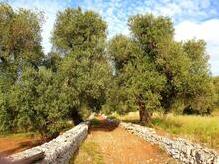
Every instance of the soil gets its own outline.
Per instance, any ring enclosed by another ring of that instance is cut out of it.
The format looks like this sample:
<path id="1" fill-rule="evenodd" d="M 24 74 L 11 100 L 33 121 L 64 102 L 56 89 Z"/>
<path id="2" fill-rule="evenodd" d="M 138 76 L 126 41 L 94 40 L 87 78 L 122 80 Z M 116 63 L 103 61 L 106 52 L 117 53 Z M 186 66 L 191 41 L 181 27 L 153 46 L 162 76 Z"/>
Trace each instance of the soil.
<path id="1" fill-rule="evenodd" d="M 112 122 L 100 116 L 97 118 L 99 122 L 91 126 L 88 137 L 83 144 L 90 143 L 97 145 L 98 146 L 91 147 L 91 152 L 92 151 L 96 153 L 89 153 L 88 156 L 84 156 L 85 152 L 80 149 L 74 159 L 78 163 L 87 163 L 92 164 L 96 163 L 115 164 L 120 164 L 124 163 L 129 164 L 147 164 L 145 163 L 154 164 L 162 164 L 166 163 L 170 164 L 174 164 L 177 162 L 174 160 L 161 149 L 157 146 L 149 143 L 135 135 L 128 133 L 127 131 L 120 127 L 114 122 Z M 39 137 L 29 136 L 11 136 L 9 137 L 0 137 L 0 155 L 8 155 L 22 151 L 38 145 L 42 143 Z M 99 159 L 94 161 L 94 155 Z M 80 159 L 84 159 L 81 162 Z M 92 150 L 93 149 L 98 149 L 96 150 Z M 86 159 L 83 158 L 86 157 Z"/>
<path id="2" fill-rule="evenodd" d="M 41 144 L 42 142 L 39 137 L 31 136 L 24 136 L 26 135 L 16 136 L 17 135 L 13 136 L 0 137 L 0 155 L 4 155 L 3 156 L 12 154 L 23 151 L 24 150 L 28 149 Z"/>
<path id="3" fill-rule="evenodd" d="M 84 144 L 91 142 L 98 145 L 99 153 L 102 157 L 102 163 L 111 164 L 111 163 L 116 164 L 126 163 L 127 164 L 143 164 L 147 163 L 152 164 L 177 163 L 173 159 L 157 146 L 149 143 L 135 135 L 129 133 L 125 130 L 116 124 L 105 119 L 99 116 L 100 123 L 99 125 L 91 126 L 89 134 Z M 80 162 L 81 156 L 85 155 L 84 154 L 83 150 L 78 149 L 80 150 L 75 158 L 74 163 L 95 163 L 95 161 Z M 92 159 L 92 157 L 87 157 L 88 159 Z M 83 161 L 87 161 L 84 158 Z"/>

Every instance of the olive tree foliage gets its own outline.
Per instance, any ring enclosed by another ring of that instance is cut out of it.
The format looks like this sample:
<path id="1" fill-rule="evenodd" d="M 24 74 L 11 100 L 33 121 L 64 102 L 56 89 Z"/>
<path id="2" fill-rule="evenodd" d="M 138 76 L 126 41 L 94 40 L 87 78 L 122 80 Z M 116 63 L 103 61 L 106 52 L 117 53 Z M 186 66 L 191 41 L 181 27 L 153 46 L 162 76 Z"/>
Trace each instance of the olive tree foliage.
<path id="1" fill-rule="evenodd" d="M 133 39 L 140 43 L 139 44 L 139 45 L 145 54 L 145 55 L 149 56 L 150 60 L 156 60 L 159 54 L 158 51 L 159 46 L 163 44 L 166 40 L 168 43 L 168 41 L 173 39 L 174 33 L 173 23 L 172 23 L 170 18 L 161 16 L 157 17 L 151 14 L 147 14 L 145 15 L 137 15 L 129 18 L 128 24 L 131 31 L 131 32 Z"/>
<path id="2" fill-rule="evenodd" d="M 35 66 L 39 63 L 43 56 L 41 44 L 41 21 L 43 17 L 41 13 L 36 13 L 29 10 L 21 9 L 14 11 L 9 5 L 5 4 L 0 4 L 0 52 L 1 66 L 16 65 L 16 66 L 21 65 L 26 62 L 30 62 L 31 64 Z"/>
<path id="3" fill-rule="evenodd" d="M 54 30 L 52 38 L 53 45 L 55 49 L 64 54 L 68 54 L 72 51 L 76 51 L 76 50 L 80 51 L 84 50 L 88 51 L 93 54 L 97 55 L 103 51 L 101 44 L 104 43 L 106 36 L 106 28 L 107 28 L 106 24 L 98 14 L 92 11 L 87 11 L 83 12 L 80 8 L 76 9 L 68 8 L 63 11 L 58 13 L 56 21 L 54 26 Z"/>
<path id="4" fill-rule="evenodd" d="M 156 70 L 155 66 L 149 62 L 149 58 L 145 56 L 143 52 L 139 47 L 137 43 L 131 39 L 127 37 L 122 35 L 117 35 L 110 41 L 108 49 L 109 49 L 109 54 L 113 61 L 115 66 L 114 68 L 115 70 L 114 83 L 113 88 L 109 92 L 109 103 L 114 110 L 120 113 L 126 113 L 138 109 L 140 116 L 140 121 L 147 124 L 150 123 L 150 116 L 154 110 L 160 109 L 160 101 L 161 97 L 159 94 L 163 87 L 164 81 L 164 77 L 159 74 Z"/>
<path id="5" fill-rule="evenodd" d="M 219 107 L 219 77 L 217 76 L 215 77 L 214 78 L 214 87 L 216 94 L 216 99 L 215 97 L 216 101 L 216 106 Z"/>
<path id="6" fill-rule="evenodd" d="M 111 101 L 113 109 L 125 113 L 134 109 L 139 109 L 140 121 L 143 123 L 150 123 L 150 114 L 156 109 L 160 109 L 165 113 L 172 111 L 180 113 L 185 113 L 208 114 L 212 111 L 213 107 L 214 97 L 213 85 L 208 63 L 208 56 L 206 52 L 205 42 L 201 40 L 190 40 L 186 42 L 176 42 L 174 39 L 174 31 L 173 24 L 169 18 L 161 16 L 156 17 L 151 14 L 144 15 L 137 15 L 130 18 L 128 24 L 130 28 L 131 34 L 130 38 L 120 35 L 115 37 L 109 42 L 108 53 L 113 63 L 115 72 L 113 89 L 109 93 L 109 101 Z"/>
<path id="7" fill-rule="evenodd" d="M 183 43 L 179 43 L 175 41 L 173 37 L 174 31 L 173 24 L 169 18 L 160 16 L 156 17 L 150 14 L 144 15 L 139 15 L 129 18 L 129 26 L 132 33 L 133 38 L 140 46 L 145 56 L 149 58 L 150 62 L 154 64 L 157 71 L 161 74 L 165 76 L 166 80 L 165 86 L 163 90 L 160 94 L 162 98 L 161 100 L 161 104 L 165 112 L 171 111 L 172 109 L 176 109 L 182 112 L 188 109 L 194 112 L 195 111 L 200 114 L 203 113 L 209 113 L 212 109 L 213 100 L 212 81 L 208 65 L 208 56 L 206 53 L 205 41 L 193 40 Z"/>
<path id="8" fill-rule="evenodd" d="M 61 129 L 65 126 L 65 117 L 67 112 L 66 107 L 67 101 L 64 94 L 60 90 L 65 86 L 60 86 L 57 80 L 52 71 L 42 68 L 38 72 L 32 67 L 25 67 L 21 78 L 19 82 L 11 88 L 10 99 L 8 99 L 8 107 L 3 111 L 12 117 L 11 122 L 4 124 L 12 127 L 9 128 L 16 129 L 19 131 L 38 131 L 44 138 L 52 137 L 56 136 Z M 57 97 L 57 92 L 59 94 Z"/>
<path id="9" fill-rule="evenodd" d="M 105 102 L 105 95 L 112 73 L 104 52 L 105 47 L 106 25 L 98 15 L 90 11 L 83 12 L 79 9 L 68 9 L 58 14 L 53 37 L 54 49 L 57 51 L 53 51 L 44 57 L 40 46 L 41 38 L 40 33 L 41 29 L 40 22 L 42 16 L 28 10 L 19 9 L 18 11 L 14 11 L 10 6 L 2 3 L 0 12 L 3 20 L 8 22 L 1 26 L 0 31 L 1 50 L 0 57 L 1 74 L 0 85 L 0 132 L 38 131 L 44 138 L 56 136 L 65 127 L 66 119 L 72 118 L 75 124 L 79 123 L 85 114 L 92 110 L 99 111 Z M 69 33 L 62 35 L 66 32 L 65 28 L 60 34 L 59 31 L 64 27 L 69 28 Z M 69 24 L 66 24 L 65 19 L 72 19 Z"/>
<path id="10" fill-rule="evenodd" d="M 41 41 L 41 37 L 40 33 L 41 31 L 41 27 L 40 22 L 42 17 L 41 13 L 35 13 L 28 10 L 21 9 L 14 11 L 8 4 L 2 3 L 0 5 L 0 93 L 2 98 L 0 103 L 1 109 L 4 109 L 8 111 L 13 109 L 7 107 L 10 105 L 11 97 L 14 94 L 13 89 L 14 86 L 21 76 L 22 72 L 23 65 L 27 65 L 27 63 L 35 67 L 42 59 L 43 55 L 40 43 Z M 8 116 L 5 120 L 0 119 L 2 124 L 6 120 L 12 121 L 14 118 L 13 112 L 0 112 L 1 118 L 3 118 L 3 115 Z M 7 126 L 13 126 L 11 124 Z"/>
<path id="11" fill-rule="evenodd" d="M 62 75 L 62 83 L 68 87 L 67 95 L 69 102 L 69 115 L 73 120 L 76 125 L 82 120 L 84 115 L 85 115 L 91 111 L 99 111 L 101 107 L 105 102 L 105 96 L 108 84 L 112 74 L 111 69 L 109 65 L 105 54 L 106 24 L 99 15 L 91 11 L 82 11 L 80 8 L 76 9 L 69 8 L 59 13 L 58 12 L 52 39 L 53 46 L 57 53 L 64 57 L 58 69 L 58 74 Z"/>
<path id="12" fill-rule="evenodd" d="M 31 10 L 20 9 L 16 11 L 12 9 L 9 5 L 4 3 L 0 3 L 0 72 L 1 80 L 6 81 L 6 85 L 13 84 L 18 80 L 19 76 L 22 72 L 21 67 L 27 63 L 29 63 L 36 67 L 38 63 L 40 63 L 43 56 L 41 44 L 40 45 L 41 39 L 41 21 L 43 17 L 41 13 L 36 13 L 29 11 Z"/>
<path id="13" fill-rule="evenodd" d="M 201 114 L 208 114 L 212 112 L 214 103 L 216 101 L 215 96 L 215 92 L 214 88 L 213 81 L 209 67 L 208 61 L 209 57 L 206 51 L 206 43 L 202 40 L 193 40 L 195 39 L 187 41 L 183 45 L 183 47 L 189 59 L 191 60 L 189 70 L 188 69 L 189 75 L 187 81 L 188 84 L 187 89 L 185 93 L 188 101 L 187 102 L 186 111 Z"/>
<path id="14" fill-rule="evenodd" d="M 0 133 L 10 132 L 31 131 L 38 131 L 44 138 L 56 136 L 64 126 L 65 118 L 67 114 L 66 100 L 62 91 L 66 89 L 59 82 L 59 78 L 50 69 L 46 69 L 41 67 L 44 56 L 42 51 L 41 42 L 41 28 L 42 14 L 37 12 L 33 12 L 29 10 L 21 9 L 16 11 L 6 4 L 0 4 Z"/>
<path id="15" fill-rule="evenodd" d="M 49 69 L 50 69 L 54 72 L 57 72 L 58 70 L 58 68 L 61 63 L 63 58 L 58 54 L 60 53 L 53 52 L 49 52 L 46 57 L 45 57 L 43 62 L 42 65 Z"/>

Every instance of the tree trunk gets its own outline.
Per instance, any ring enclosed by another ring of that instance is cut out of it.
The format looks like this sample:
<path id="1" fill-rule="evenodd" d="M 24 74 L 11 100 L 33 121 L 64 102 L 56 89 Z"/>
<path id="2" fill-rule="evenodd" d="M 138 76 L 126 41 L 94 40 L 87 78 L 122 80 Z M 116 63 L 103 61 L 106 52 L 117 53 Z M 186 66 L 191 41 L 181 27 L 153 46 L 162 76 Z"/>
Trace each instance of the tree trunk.
<path id="1" fill-rule="evenodd" d="M 71 117 L 74 124 L 75 125 L 76 125 L 80 124 L 83 120 L 81 116 L 77 110 L 73 109 L 72 108 Z"/>
<path id="2" fill-rule="evenodd" d="M 146 111 L 145 104 L 145 103 L 139 100 L 138 102 L 139 108 L 140 123 L 144 125 L 150 125 L 151 121 L 151 114 L 147 109 Z"/>
<path id="3" fill-rule="evenodd" d="M 151 115 L 148 111 L 148 110 L 140 108 L 139 111 L 140 119 L 140 123 L 142 123 L 144 125 L 150 125 L 151 121 Z"/>

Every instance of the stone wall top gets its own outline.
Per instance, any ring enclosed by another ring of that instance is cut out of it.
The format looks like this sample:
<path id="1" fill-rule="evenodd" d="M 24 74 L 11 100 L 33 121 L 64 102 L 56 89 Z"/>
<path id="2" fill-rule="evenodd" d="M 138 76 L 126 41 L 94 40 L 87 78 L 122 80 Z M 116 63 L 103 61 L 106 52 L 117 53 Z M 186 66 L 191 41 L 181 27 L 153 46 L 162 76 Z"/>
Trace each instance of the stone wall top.
<path id="1" fill-rule="evenodd" d="M 7 157 L 7 159 L 8 159 L 14 163 L 21 161 L 21 160 L 24 161 L 31 157 L 38 156 L 36 155 L 42 153 L 44 154 L 43 159 L 37 162 L 39 163 L 43 163 L 48 164 L 46 163 L 57 164 L 68 163 L 74 152 L 77 150 L 81 143 L 86 137 L 88 133 L 88 122 L 84 122 L 71 129 L 54 139 L 49 142 L 45 143 L 41 145 L 12 155 Z"/>
<path id="2" fill-rule="evenodd" d="M 169 154 L 174 158 L 184 163 L 195 164 L 219 164 L 219 157 L 217 153 L 213 150 L 209 149 L 203 147 L 198 144 L 195 144 L 187 140 L 180 138 L 179 138 L 175 140 L 157 134 L 154 129 L 138 125 L 137 124 L 127 123 L 122 122 L 120 125 L 121 126 L 130 132 L 135 134 L 149 142 L 154 143 L 152 144 L 157 144 L 162 148 L 164 148 L 167 152 Z"/>

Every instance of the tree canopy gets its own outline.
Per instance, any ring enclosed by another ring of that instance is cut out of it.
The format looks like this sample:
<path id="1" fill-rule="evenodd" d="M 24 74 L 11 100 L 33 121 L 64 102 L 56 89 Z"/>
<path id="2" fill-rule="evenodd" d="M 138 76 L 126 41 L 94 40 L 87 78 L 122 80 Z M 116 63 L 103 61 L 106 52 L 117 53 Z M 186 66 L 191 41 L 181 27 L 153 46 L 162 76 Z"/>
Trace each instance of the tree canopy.
<path id="1" fill-rule="evenodd" d="M 58 74 L 61 74 L 63 78 L 62 82 L 66 85 L 71 93 L 65 96 L 69 96 L 69 105 L 70 115 L 77 121 L 74 123 L 78 123 L 77 117 L 80 121 L 83 114 L 81 111 L 83 108 L 90 109 L 87 111 L 99 111 L 101 107 L 105 101 L 105 96 L 107 88 L 108 83 L 112 75 L 110 67 L 107 61 L 107 58 L 105 52 L 106 28 L 106 24 L 99 15 L 91 11 L 83 12 L 80 8 L 76 9 L 71 9 L 69 8 L 61 12 L 58 13 L 52 40 L 55 48 L 57 52 L 61 55 L 64 53 L 65 56 L 58 70 Z M 74 98 L 73 93 L 76 93 L 77 104 L 72 104 Z"/>
<path id="2" fill-rule="evenodd" d="M 206 43 L 202 40 L 191 40 L 180 42 L 174 41 L 174 30 L 173 23 L 169 17 L 155 16 L 151 14 L 143 14 L 130 17 L 128 24 L 132 35 L 128 36 L 119 34 L 107 40 L 107 24 L 98 14 L 92 11 L 84 11 L 80 8 L 69 8 L 58 12 L 51 39 L 53 46 L 52 50 L 47 54 L 43 54 L 41 43 L 41 29 L 43 17 L 42 13 L 23 9 L 15 10 L 7 4 L 1 3 L 0 8 L 0 132 L 38 131 L 45 138 L 57 136 L 62 129 L 66 127 L 69 120 L 73 121 L 75 125 L 81 122 L 92 112 L 105 112 L 109 113 L 116 112 L 122 114 L 139 109 L 140 121 L 145 124 L 150 124 L 150 118 L 154 111 L 159 111 L 164 113 L 175 112 L 182 114 L 208 114 L 212 112 L 215 101 L 215 94 L 218 78 L 213 81 L 208 63 L 208 55 L 206 51 Z"/>
<path id="3" fill-rule="evenodd" d="M 72 51 L 79 51 L 84 50 L 92 52 L 90 53 L 95 52 L 97 56 L 98 54 L 98 50 L 102 48 L 101 45 L 105 41 L 106 35 L 106 28 L 107 28 L 106 24 L 98 14 L 92 11 L 87 11 L 83 12 L 80 8 L 76 9 L 68 8 L 62 12 L 58 12 L 56 21 L 54 26 L 54 30 L 52 38 L 52 43 L 53 41 L 54 48 L 65 54 L 66 54 Z"/>
<path id="4" fill-rule="evenodd" d="M 112 90 L 109 95 L 113 107 L 119 111 L 126 112 L 132 110 L 133 107 L 138 109 L 140 113 L 140 118 L 143 123 L 149 123 L 151 113 L 155 110 L 160 110 L 166 113 L 171 111 L 179 113 L 183 113 L 210 114 L 213 108 L 214 98 L 214 93 L 212 80 L 208 64 L 208 56 L 206 52 L 205 42 L 201 40 L 190 40 L 186 42 L 176 42 L 174 39 L 174 31 L 173 24 L 169 18 L 161 16 L 156 17 L 150 14 L 143 15 L 137 15 L 130 18 L 128 24 L 131 31 L 131 38 L 121 35 L 116 36 L 109 41 L 108 52 L 114 65 L 115 74 L 114 79 L 114 84 Z"/>
<path id="5" fill-rule="evenodd" d="M 217 76 L 218 77 L 214 77 L 214 85 L 215 87 L 214 88 L 216 93 L 215 97 L 216 95 L 215 100 L 216 98 L 216 104 L 218 108 L 219 106 L 219 77 Z"/>
<path id="6" fill-rule="evenodd" d="M 132 17 L 129 21 L 129 25 L 133 35 L 135 41 L 139 44 L 145 55 L 149 57 L 150 62 L 154 64 L 158 72 L 166 77 L 166 81 L 164 89 L 160 94 L 162 98 L 161 102 L 162 106 L 166 112 L 170 111 L 173 107 L 176 108 L 176 106 L 181 107 L 180 111 L 182 111 L 186 108 L 191 108 L 189 109 L 198 113 L 208 113 L 212 108 L 213 99 L 212 82 L 207 61 L 208 61 L 208 56 L 206 52 L 205 42 L 201 40 L 193 40 L 183 43 L 179 43 L 175 41 L 173 37 L 174 31 L 173 24 L 169 18 L 160 16 L 156 17 L 147 14 L 145 15 L 139 15 Z M 205 96 L 205 101 L 200 97 Z M 197 105 L 203 103 L 201 107 Z M 194 94 L 194 97 L 188 96 Z M 206 88 L 208 92 L 205 91 Z M 203 106 L 205 103 L 205 107 Z M 202 108 L 206 110 L 200 109 Z"/>

